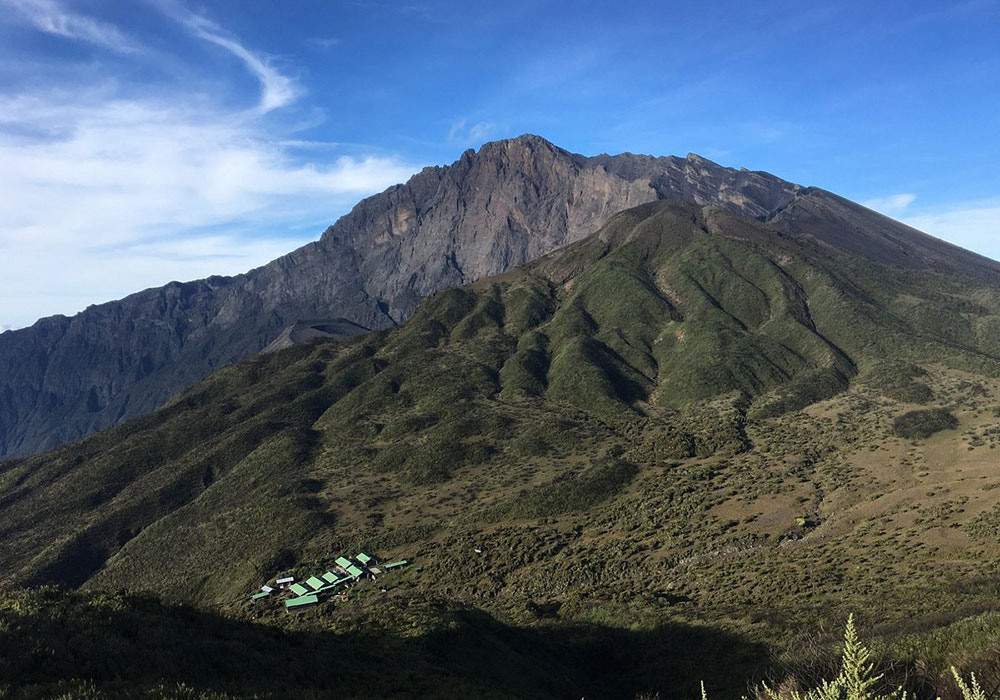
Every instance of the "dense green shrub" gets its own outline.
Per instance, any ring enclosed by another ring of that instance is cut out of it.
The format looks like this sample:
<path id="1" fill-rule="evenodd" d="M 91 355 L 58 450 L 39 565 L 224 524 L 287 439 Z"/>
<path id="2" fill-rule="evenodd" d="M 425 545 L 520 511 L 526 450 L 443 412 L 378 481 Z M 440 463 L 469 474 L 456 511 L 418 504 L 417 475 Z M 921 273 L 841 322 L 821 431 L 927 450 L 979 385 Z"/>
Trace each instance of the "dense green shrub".
<path id="1" fill-rule="evenodd" d="M 972 537 L 983 542 L 1000 541 L 1000 506 L 996 506 L 992 509 L 982 513 L 972 520 L 966 527 L 967 530 Z"/>
<path id="2" fill-rule="evenodd" d="M 420 443 L 395 443 L 382 449 L 373 461 L 373 466 L 377 471 L 394 472 L 405 482 L 413 484 L 431 484 L 447 481 L 456 470 L 471 463 L 477 463 L 487 460 L 493 453 L 495 448 L 491 444 L 480 442 L 460 442 L 436 433 Z"/>
<path id="3" fill-rule="evenodd" d="M 695 457 L 705 457 L 715 455 L 736 455 L 752 447 L 746 433 L 746 402 L 741 398 L 735 399 L 724 399 L 699 406 L 689 411 L 682 423 L 682 429 L 694 442 Z"/>
<path id="4" fill-rule="evenodd" d="M 695 437 L 674 425 L 665 425 L 655 430 L 651 430 L 645 438 L 641 448 L 642 457 L 653 461 L 659 461 L 690 458 L 696 455 Z"/>
<path id="5" fill-rule="evenodd" d="M 638 471 L 636 466 L 622 460 L 607 458 L 576 474 L 567 475 L 542 486 L 523 491 L 516 496 L 494 506 L 487 511 L 487 517 L 491 519 L 543 517 L 555 515 L 570 511 L 586 509 L 616 494 L 628 484 Z"/>
<path id="6" fill-rule="evenodd" d="M 942 408 L 918 410 L 908 412 L 896 417 L 893 423 L 893 432 L 900 437 L 911 439 L 926 438 L 942 430 L 953 429 L 958 426 L 958 420 L 949 410 Z"/>
<path id="7" fill-rule="evenodd" d="M 933 400 L 933 393 L 927 385 L 914 379 L 927 375 L 926 369 L 912 363 L 900 360 L 884 360 L 874 364 L 865 371 L 862 376 L 862 383 L 880 392 L 885 396 L 894 400 L 905 403 L 927 403 Z"/>
<path id="8" fill-rule="evenodd" d="M 768 418 L 799 410 L 819 401 L 829 398 L 845 390 L 848 385 L 848 378 L 839 370 L 832 367 L 803 371 L 775 392 L 773 396 L 767 397 L 750 412 L 752 418 Z"/>
<path id="9" fill-rule="evenodd" d="M 933 392 L 927 385 L 920 382 L 908 382 L 886 389 L 883 393 L 887 397 L 903 403 L 911 403 L 926 404 L 933 400 L 934 396 Z"/>
<path id="10" fill-rule="evenodd" d="M 871 365 L 862 375 L 862 382 L 876 389 L 882 390 L 926 375 L 926 370 L 915 364 L 900 360 L 882 360 Z"/>
<path id="11" fill-rule="evenodd" d="M 555 455 L 573 450 L 584 436 L 582 427 L 574 422 L 567 420 L 543 418 L 532 422 L 525 422 L 519 428 L 510 444 L 510 453 L 518 457 L 533 457 Z"/>

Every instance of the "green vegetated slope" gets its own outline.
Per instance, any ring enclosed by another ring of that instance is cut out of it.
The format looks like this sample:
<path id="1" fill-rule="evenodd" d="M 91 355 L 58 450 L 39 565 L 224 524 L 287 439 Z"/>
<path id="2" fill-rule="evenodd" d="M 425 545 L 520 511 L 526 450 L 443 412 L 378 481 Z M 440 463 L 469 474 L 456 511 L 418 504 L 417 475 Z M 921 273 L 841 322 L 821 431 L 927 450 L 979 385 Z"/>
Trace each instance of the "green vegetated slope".
<path id="1" fill-rule="evenodd" d="M 1000 302 L 997 279 L 875 262 L 709 208 L 659 202 L 623 212 L 592 236 L 515 271 L 432 297 L 400 329 L 296 347 L 224 368 L 159 411 L 57 451 L 0 465 L 0 580 L 7 589 L 53 583 L 92 591 L 131 590 L 223 612 L 226 620 L 253 618 L 265 628 L 239 627 L 252 647 L 257 635 L 292 635 L 297 649 L 309 647 L 307 631 L 328 635 L 315 643 L 332 655 L 351 635 L 379 631 L 371 644 L 402 645 L 404 664 L 380 669 L 391 678 L 451 678 L 464 693 L 477 693 L 470 659 L 442 662 L 430 638 L 451 630 L 505 640 L 477 662 L 522 667 L 538 697 L 630 697 L 642 690 L 677 690 L 699 673 L 672 629 L 717 634 L 746 649 L 723 663 L 721 687 L 736 692 L 768 663 L 756 644 L 767 644 L 790 664 L 798 635 L 839 627 L 850 609 L 882 627 L 886 654 L 913 664 L 920 648 L 925 670 L 944 668 L 941 629 L 982 619 L 981 640 L 995 632 L 997 531 L 1000 478 L 988 457 L 1000 434 Z M 245 602 L 249 593 L 279 573 L 310 575 L 341 553 L 362 549 L 419 561 L 382 594 L 371 592 L 290 618 L 276 607 Z M 598 648 L 615 641 L 623 653 L 586 677 L 568 672 L 579 635 Z M 56 603 L 93 614 L 89 606 L 132 606 L 129 601 L 69 597 Z M 239 647 L 233 663 L 255 665 L 252 650 Z M 0 636 L 38 622 L 20 618 L 0 629 Z M 229 693 L 239 686 L 198 682 L 197 688 Z M 531 696 L 497 681 L 497 696 Z M 540 666 L 527 649 L 543 650 L 553 660 Z M 434 615 L 421 613 L 427 601 L 441 601 Z M 151 675 L 129 681 L 153 689 Z M 893 647 L 907 633 L 917 642 Z M 961 648 L 970 664 L 979 652 Z"/>
<path id="2" fill-rule="evenodd" d="M 340 609 L 336 622 L 320 607 L 305 615 L 283 616 L 266 625 L 189 608 L 167 605 L 149 597 L 119 593 L 79 594 L 42 588 L 0 596 L 0 681 L 18 680 L 9 697 L 64 697 L 68 699 L 203 698 L 339 698 L 346 697 L 531 699 L 616 696 L 637 684 L 637 677 L 665 688 L 697 687 L 699 663 L 717 654 L 726 657 L 728 669 L 749 674 L 766 660 L 765 648 L 713 628 L 674 624 L 641 630 L 609 630 L 583 624 L 513 626 L 481 611 L 415 593 L 378 598 L 378 608 L 362 609 L 364 595 L 351 610 Z M 714 688 L 740 689 L 731 681 Z"/>

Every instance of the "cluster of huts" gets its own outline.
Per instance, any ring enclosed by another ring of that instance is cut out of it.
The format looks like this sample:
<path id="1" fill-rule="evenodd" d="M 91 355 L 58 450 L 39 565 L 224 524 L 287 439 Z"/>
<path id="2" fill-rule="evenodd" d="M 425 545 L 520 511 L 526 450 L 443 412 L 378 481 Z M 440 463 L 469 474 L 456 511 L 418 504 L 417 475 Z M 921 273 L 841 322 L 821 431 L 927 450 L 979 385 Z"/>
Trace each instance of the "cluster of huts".
<path id="1" fill-rule="evenodd" d="M 377 580 L 387 572 L 408 565 L 409 561 L 405 559 L 382 565 L 372 556 L 362 552 L 351 558 L 343 556 L 338 557 L 331 569 L 319 575 L 312 576 L 298 583 L 293 576 L 276 578 L 273 585 L 264 585 L 259 592 L 251 596 L 251 601 L 257 601 L 275 596 L 285 596 L 284 604 L 287 611 L 293 611 L 319 604 L 321 596 L 343 594 L 348 588 L 366 579 Z"/>

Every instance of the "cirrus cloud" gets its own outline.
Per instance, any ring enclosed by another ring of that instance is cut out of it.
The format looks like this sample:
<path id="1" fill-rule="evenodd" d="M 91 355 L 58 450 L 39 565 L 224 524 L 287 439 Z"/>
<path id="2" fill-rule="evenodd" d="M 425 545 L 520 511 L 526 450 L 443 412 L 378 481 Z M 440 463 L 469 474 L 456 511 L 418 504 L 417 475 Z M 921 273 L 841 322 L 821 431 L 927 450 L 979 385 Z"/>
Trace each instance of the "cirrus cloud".
<path id="1" fill-rule="evenodd" d="M 53 0 L 1 0 L 0 7 L 8 7 L 11 19 L 26 23 L 40 31 L 61 37 L 95 44 L 119 53 L 129 54 L 141 51 L 140 45 L 126 36 L 114 25 L 85 16 L 68 9 Z"/>
<path id="2" fill-rule="evenodd" d="M 459 119 L 452 124 L 447 135 L 448 142 L 455 144 L 468 146 L 479 145 L 484 141 L 502 131 L 503 127 L 493 122 L 481 121 L 471 124 L 465 119 Z"/>
<path id="3" fill-rule="evenodd" d="M 294 128 L 283 128 L 273 113 L 291 108 L 306 91 L 218 25 L 175 4 L 156 3 L 170 19 L 193 36 L 234 55 L 257 80 L 261 89 L 251 109 L 233 109 L 214 100 L 211 91 L 166 85 L 130 92 L 111 74 L 83 88 L 68 84 L 13 92 L 0 90 L 0 247 L 0 327 L 21 327 L 44 315 L 76 312 L 89 305 L 172 280 L 244 272 L 317 237 L 321 230 L 359 198 L 407 178 L 416 168 L 397 157 L 351 150 L 303 148 Z M 0 0 L 18 9 L 15 20 L 52 35 L 144 61 L 141 42 L 109 23 L 77 14 L 50 0 Z"/>
<path id="4" fill-rule="evenodd" d="M 897 217 L 907 210 L 910 206 L 917 198 L 916 194 L 908 193 L 901 193 L 865 200 L 862 204 L 869 208 L 891 217 Z"/>
<path id="5" fill-rule="evenodd" d="M 1000 199 L 987 199 L 919 213 L 901 219 L 903 223 L 950 242 L 1000 261 Z"/>
<path id="6" fill-rule="evenodd" d="M 900 193 L 865 200 L 861 204 L 896 219 L 907 225 L 946 241 L 994 259 L 1000 259 L 1000 200 L 991 199 L 948 205 L 925 206 L 913 208 L 918 196 L 911 193 Z"/>

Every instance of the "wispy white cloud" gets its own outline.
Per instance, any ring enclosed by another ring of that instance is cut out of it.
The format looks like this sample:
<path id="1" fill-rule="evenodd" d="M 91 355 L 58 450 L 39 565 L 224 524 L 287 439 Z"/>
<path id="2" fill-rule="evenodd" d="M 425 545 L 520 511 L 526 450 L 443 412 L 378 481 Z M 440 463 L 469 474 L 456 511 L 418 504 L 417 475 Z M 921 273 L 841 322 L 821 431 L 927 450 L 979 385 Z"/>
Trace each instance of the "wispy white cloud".
<path id="1" fill-rule="evenodd" d="M 894 218 L 916 229 L 991 258 L 1000 260 L 1000 199 L 985 200 L 948 205 L 926 206 L 915 209 L 914 204 L 919 199 L 914 193 L 898 193 L 866 200 L 862 204 L 881 213 Z"/>
<path id="2" fill-rule="evenodd" d="M 328 163 L 300 162 L 256 126 L 232 115 L 194 110 L 147 101 L 85 99 L 79 92 L 2 101 L 0 107 L 7 129 L 0 128 L 0 269 L 7 291 L 19 288 L 22 304 L 0 303 L 5 316 L 0 322 L 22 325 L 47 312 L 75 312 L 90 302 L 110 299 L 153 284 L 214 274 L 233 274 L 263 263 L 317 235 L 337 211 L 344 211 L 355 199 L 404 179 L 416 169 L 393 157 L 341 156 Z M 40 283 L 49 289 L 72 287 L 80 300 L 76 304 L 49 309 Z M 59 137 L 28 141 L 17 134 L 39 119 Z M 285 232 L 302 222 L 316 222 L 315 228 L 289 236 Z M 221 239 L 213 234 L 219 226 L 231 232 Z M 261 229 L 274 232 L 260 237 Z M 245 227 L 243 237 L 234 231 Z"/>
<path id="3" fill-rule="evenodd" d="M 1000 260 L 1000 199 L 989 199 L 945 208 L 934 211 L 925 211 L 900 219 L 906 224 L 920 230 L 991 258 Z"/>
<path id="4" fill-rule="evenodd" d="M 454 122 L 450 128 L 447 136 L 448 142 L 458 145 L 477 145 L 494 136 L 502 130 L 501 125 L 487 121 L 481 121 L 470 124 L 467 119 L 461 119 Z"/>
<path id="5" fill-rule="evenodd" d="M 328 150 L 334 150 L 342 147 L 344 144 L 338 142 L 295 139 L 286 139 L 278 142 L 278 145 L 285 148 Z"/>
<path id="6" fill-rule="evenodd" d="M 916 194 L 908 193 L 899 193 L 881 197 L 871 198 L 861 203 L 869 208 L 891 217 L 898 217 L 904 213 L 917 198 Z"/>
<path id="7" fill-rule="evenodd" d="M 87 42 L 124 54 L 137 53 L 141 46 L 123 34 L 115 25 L 85 16 L 68 9 L 53 0 L 0 0 L 0 8 L 7 7 L 13 17 L 32 26 L 39 31 L 69 39 Z"/>
<path id="8" fill-rule="evenodd" d="M 186 27 L 195 35 L 226 50 L 242 61 L 248 70 L 257 77 L 261 85 L 261 94 L 257 108 L 259 112 L 265 113 L 288 105 L 301 95 L 302 90 L 295 80 L 279 72 L 268 61 L 257 56 L 232 37 L 227 35 L 224 29 L 208 18 L 188 10 L 178 2 L 171 0 L 158 0 L 157 5 L 168 15 Z"/>
<path id="9" fill-rule="evenodd" d="M 0 89 L 0 294 L 0 326 L 21 327 L 44 315 L 77 312 L 88 305 L 173 280 L 244 272 L 313 239 L 356 199 L 403 180 L 417 168 L 394 156 L 367 155 L 353 147 L 346 156 L 329 153 L 337 144 L 301 140 L 264 113 L 289 104 L 302 91 L 208 20 L 193 20 L 197 35 L 236 54 L 261 80 L 262 92 L 257 108 L 248 112 L 216 103 L 211 93 L 160 85 L 129 95 L 110 74 L 103 83 L 83 87 L 51 85 L 14 93 Z"/>

